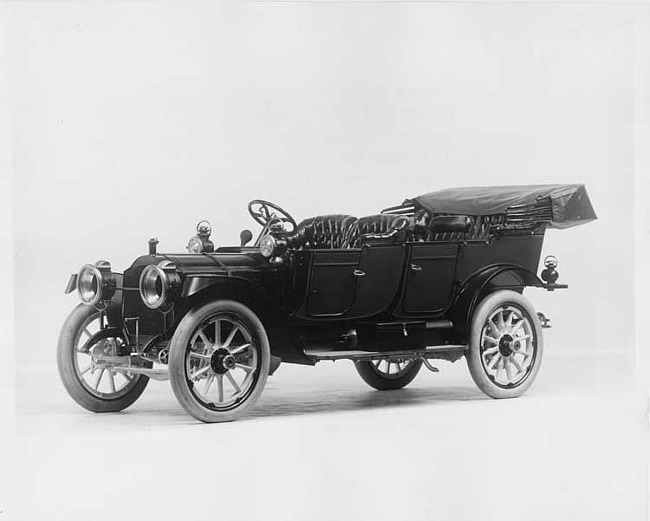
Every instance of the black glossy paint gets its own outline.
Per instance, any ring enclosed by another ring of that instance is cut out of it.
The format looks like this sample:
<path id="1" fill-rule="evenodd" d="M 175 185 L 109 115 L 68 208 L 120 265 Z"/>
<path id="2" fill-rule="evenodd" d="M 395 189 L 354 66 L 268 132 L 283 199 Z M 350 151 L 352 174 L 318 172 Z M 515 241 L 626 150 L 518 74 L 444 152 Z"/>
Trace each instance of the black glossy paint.
<path id="1" fill-rule="evenodd" d="M 300 250 L 287 253 L 282 264 L 274 265 L 261 255 L 256 247 L 224 247 L 211 254 L 160 254 L 140 256 L 125 273 L 122 288 L 122 316 L 131 335 L 135 333 L 133 318 L 139 317 L 139 335 L 150 338 L 156 335 L 169 338 L 188 309 L 214 299 L 225 298 L 238 300 L 248 305 L 262 317 L 270 336 L 272 352 L 284 360 L 299 363 L 314 363 L 304 353 L 304 349 L 318 345 L 347 348 L 347 333 L 353 328 L 359 331 L 359 340 L 367 349 L 386 345 L 405 322 L 413 335 L 408 341 L 421 347 L 422 342 L 431 341 L 436 335 L 424 341 L 423 325 L 428 320 L 444 318 L 452 320 L 456 327 L 444 333 L 444 341 L 462 342 L 466 333 L 464 326 L 480 293 L 500 287 L 522 288 L 527 285 L 542 284 L 536 276 L 543 240 L 543 233 L 493 237 L 490 241 L 456 242 L 397 242 L 364 244 L 361 248 Z M 148 308 L 141 301 L 138 288 L 140 275 L 145 266 L 158 263 L 167 259 L 176 266 L 182 282 L 180 297 L 171 311 L 165 314 Z"/>

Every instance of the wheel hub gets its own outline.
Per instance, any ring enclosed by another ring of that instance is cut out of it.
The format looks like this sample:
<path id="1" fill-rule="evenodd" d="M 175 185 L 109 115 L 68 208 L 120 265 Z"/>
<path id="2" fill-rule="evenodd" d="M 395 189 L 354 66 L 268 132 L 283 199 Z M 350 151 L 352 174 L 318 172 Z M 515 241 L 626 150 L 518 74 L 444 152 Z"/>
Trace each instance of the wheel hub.
<path id="1" fill-rule="evenodd" d="M 92 364 L 93 363 L 95 364 L 102 361 L 104 357 L 112 356 L 116 356 L 116 348 L 115 341 L 111 339 L 106 339 L 98 342 L 95 346 L 91 347 Z"/>
<path id="2" fill-rule="evenodd" d="M 225 348 L 219 348 L 211 355 L 210 364 L 213 371 L 218 374 L 224 374 L 235 367 L 236 363 L 234 356 Z"/>
<path id="3" fill-rule="evenodd" d="M 512 336 L 508 334 L 504 334 L 500 339 L 498 345 L 500 354 L 505 357 L 511 356 L 514 353 L 520 348 L 520 342 L 515 340 Z"/>

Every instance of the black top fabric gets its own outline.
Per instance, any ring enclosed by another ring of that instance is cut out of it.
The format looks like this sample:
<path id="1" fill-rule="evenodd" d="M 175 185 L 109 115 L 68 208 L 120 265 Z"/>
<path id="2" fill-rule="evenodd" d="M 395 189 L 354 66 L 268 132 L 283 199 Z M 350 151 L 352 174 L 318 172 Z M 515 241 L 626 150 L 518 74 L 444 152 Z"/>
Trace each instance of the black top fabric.
<path id="1" fill-rule="evenodd" d="M 482 215 L 491 215 L 504 213 L 513 207 L 533 205 L 547 198 L 551 200 L 553 219 L 548 222 L 548 226 L 561 229 L 576 226 L 597 219 L 584 185 L 580 184 L 549 184 L 547 185 L 533 185 L 490 187 L 469 187 L 440 190 L 409 199 L 405 201 L 435 214 Z"/>

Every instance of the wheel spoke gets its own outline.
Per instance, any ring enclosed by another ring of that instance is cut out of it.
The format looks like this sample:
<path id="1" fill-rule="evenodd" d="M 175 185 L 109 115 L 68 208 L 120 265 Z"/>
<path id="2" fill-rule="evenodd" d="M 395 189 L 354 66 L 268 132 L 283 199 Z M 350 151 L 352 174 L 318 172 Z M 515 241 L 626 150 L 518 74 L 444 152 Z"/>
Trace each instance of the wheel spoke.
<path id="1" fill-rule="evenodd" d="M 525 321 L 522 319 L 521 319 L 513 326 L 510 332 L 511 335 L 515 335 L 516 332 L 523 326 Z"/>
<path id="2" fill-rule="evenodd" d="M 217 349 L 222 346 L 221 345 L 221 320 L 217 319 L 215 322 L 215 341 L 214 348 Z"/>
<path id="3" fill-rule="evenodd" d="M 211 356 L 207 355 L 205 355 L 193 352 L 192 353 L 191 351 L 189 356 L 192 357 L 207 361 L 211 360 Z"/>
<path id="4" fill-rule="evenodd" d="M 233 387 L 234 387 L 236 392 L 235 394 L 237 394 L 241 392 L 241 389 L 231 374 L 229 370 L 226 374 L 226 376 L 230 382 Z"/>
<path id="5" fill-rule="evenodd" d="M 237 363 L 236 362 L 236 367 L 237 367 L 244 370 L 247 373 L 249 373 L 254 369 L 251 367 L 243 364 Z"/>
<path id="6" fill-rule="evenodd" d="M 485 350 L 483 353 L 484 356 L 487 355 L 493 354 L 499 351 L 499 347 L 497 346 L 490 348 Z"/>
<path id="7" fill-rule="evenodd" d="M 510 360 L 516 368 L 519 374 L 523 372 L 523 369 L 521 365 L 516 359 L 513 355 Z"/>
<path id="8" fill-rule="evenodd" d="M 497 322 L 496 324 L 499 330 L 499 332 L 503 332 L 505 327 L 505 325 L 503 315 L 504 311 L 500 310 L 497 315 Z"/>
<path id="9" fill-rule="evenodd" d="M 486 334 L 485 336 L 484 334 L 484 338 L 489 341 L 495 344 L 498 344 L 499 340 L 496 338 L 490 336 Z"/>
<path id="10" fill-rule="evenodd" d="M 521 340 L 523 340 L 531 338 L 531 335 L 527 334 L 524 335 L 515 337 L 514 339 L 518 341 Z"/>
<path id="11" fill-rule="evenodd" d="M 505 322 L 505 326 L 506 330 L 507 330 L 511 329 L 514 316 L 515 313 L 514 310 L 510 310 L 508 317 Z"/>
<path id="12" fill-rule="evenodd" d="M 214 380 L 215 376 L 213 375 L 211 375 L 206 381 L 206 385 L 205 388 L 204 393 L 207 397 L 210 388 Z"/>
<path id="13" fill-rule="evenodd" d="M 80 372 L 80 376 L 82 376 L 89 371 L 93 372 L 92 371 L 93 367 L 92 364 L 91 364 L 82 371 Z"/>
<path id="14" fill-rule="evenodd" d="M 224 398 L 223 379 L 223 375 L 217 374 L 216 376 L 217 380 L 218 400 L 219 402 L 223 402 Z"/>
<path id="15" fill-rule="evenodd" d="M 532 353 L 524 351 L 519 351 L 516 353 L 524 356 L 524 360 L 532 356 Z"/>
<path id="16" fill-rule="evenodd" d="M 504 358 L 504 362 L 503 363 L 505 370 L 508 382 L 511 382 L 512 378 L 512 371 L 509 363 L 509 359 L 508 358 Z"/>
<path id="17" fill-rule="evenodd" d="M 203 343 L 204 349 L 205 350 L 209 350 L 212 346 L 212 345 L 209 341 L 203 330 L 201 330 L 198 335 L 201 339 Z"/>
<path id="18" fill-rule="evenodd" d="M 492 358 L 487 367 L 489 371 L 493 370 L 498 364 L 502 357 L 499 353 Z"/>
<path id="19" fill-rule="evenodd" d="M 207 371 L 211 369 L 210 365 L 207 365 L 193 374 L 190 375 L 190 377 L 193 381 L 194 380 L 200 376 L 206 373 Z"/>
<path id="20" fill-rule="evenodd" d="M 113 372 L 110 369 L 107 371 L 108 375 L 108 379 L 110 388 L 112 393 L 115 393 L 116 391 L 114 376 Z"/>
<path id="21" fill-rule="evenodd" d="M 497 326 L 492 320 L 488 320 L 487 323 L 489 331 L 493 333 L 498 337 L 501 336 L 501 333 Z"/>
<path id="22" fill-rule="evenodd" d="M 234 337 L 237 332 L 238 330 L 239 332 L 239 327 L 235 325 L 221 347 L 228 348 Z"/>
<path id="23" fill-rule="evenodd" d="M 98 390 L 100 382 L 104 373 L 105 369 L 101 369 L 97 375 L 96 379 L 95 380 L 94 387 L 97 391 Z"/>
<path id="24" fill-rule="evenodd" d="M 251 345 L 252 344 L 249 343 L 236 347 L 229 351 L 231 355 L 235 355 L 251 347 Z"/>

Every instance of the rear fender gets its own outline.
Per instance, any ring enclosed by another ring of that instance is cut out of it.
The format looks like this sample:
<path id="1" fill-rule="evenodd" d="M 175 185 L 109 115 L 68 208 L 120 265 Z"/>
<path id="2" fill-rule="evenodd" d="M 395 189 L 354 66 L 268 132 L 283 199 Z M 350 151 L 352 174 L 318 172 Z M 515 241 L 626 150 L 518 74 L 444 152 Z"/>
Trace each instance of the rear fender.
<path id="1" fill-rule="evenodd" d="M 531 271 L 521 266 L 512 264 L 503 264 L 489 267 L 471 276 L 462 286 L 449 311 L 449 315 L 456 328 L 465 339 L 468 334 L 472 315 L 479 302 L 488 294 L 501 289 L 509 289 L 521 293 L 525 287 L 544 287 L 544 283 Z"/>

